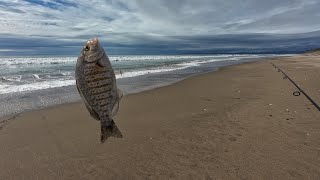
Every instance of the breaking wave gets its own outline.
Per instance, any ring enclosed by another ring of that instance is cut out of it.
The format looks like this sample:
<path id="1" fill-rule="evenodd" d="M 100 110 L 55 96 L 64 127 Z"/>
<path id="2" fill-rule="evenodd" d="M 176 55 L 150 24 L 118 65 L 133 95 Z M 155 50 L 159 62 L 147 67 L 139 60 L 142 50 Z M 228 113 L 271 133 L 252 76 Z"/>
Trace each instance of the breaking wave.
<path id="1" fill-rule="evenodd" d="M 0 94 L 29 91 L 52 88 L 67 86 L 75 84 L 74 71 L 74 67 L 77 57 L 46 57 L 42 58 L 28 57 L 7 57 L 5 58 L 1 58 L 0 65 Z M 178 70 L 199 66 L 202 64 L 220 61 L 236 61 L 245 58 L 256 58 L 263 57 L 263 55 L 219 55 L 197 56 L 187 56 L 178 55 L 174 56 L 111 56 L 110 59 L 115 67 L 116 78 L 127 78 L 149 74 L 166 72 Z M 269 57 L 273 55 L 268 55 Z"/>

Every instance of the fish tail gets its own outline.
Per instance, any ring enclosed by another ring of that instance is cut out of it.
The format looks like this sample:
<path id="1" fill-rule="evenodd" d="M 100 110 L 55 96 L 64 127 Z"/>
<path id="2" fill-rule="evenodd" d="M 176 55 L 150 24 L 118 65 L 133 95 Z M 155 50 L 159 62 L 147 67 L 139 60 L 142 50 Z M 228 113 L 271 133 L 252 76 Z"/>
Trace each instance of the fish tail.
<path id="1" fill-rule="evenodd" d="M 113 120 L 112 120 L 110 124 L 104 123 L 105 122 L 101 121 L 101 143 L 103 143 L 110 137 L 122 138 L 123 137 L 122 134 L 116 125 Z"/>

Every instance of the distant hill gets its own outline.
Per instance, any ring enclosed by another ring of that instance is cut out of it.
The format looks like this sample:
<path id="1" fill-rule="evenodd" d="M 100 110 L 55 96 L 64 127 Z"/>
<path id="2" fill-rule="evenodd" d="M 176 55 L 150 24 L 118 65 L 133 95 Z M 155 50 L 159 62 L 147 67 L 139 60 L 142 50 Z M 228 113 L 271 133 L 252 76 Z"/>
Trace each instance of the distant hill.
<path id="1" fill-rule="evenodd" d="M 304 54 L 309 55 L 320 55 L 320 48 L 316 48 L 316 49 L 309 50 L 304 52 Z"/>

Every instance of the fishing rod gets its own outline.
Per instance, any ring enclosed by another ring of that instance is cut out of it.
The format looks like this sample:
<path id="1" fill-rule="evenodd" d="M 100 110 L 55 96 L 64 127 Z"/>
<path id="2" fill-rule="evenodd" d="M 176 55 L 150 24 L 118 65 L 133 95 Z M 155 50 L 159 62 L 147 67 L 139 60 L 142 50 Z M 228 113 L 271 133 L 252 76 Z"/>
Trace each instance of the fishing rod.
<path id="1" fill-rule="evenodd" d="M 300 94 L 300 92 L 305 95 L 306 98 L 320 111 L 320 107 L 309 95 L 294 82 L 290 77 L 277 66 L 271 62 L 271 63 L 274 67 L 278 69 L 278 72 L 281 72 L 284 76 L 286 78 L 290 80 L 292 84 L 294 84 L 297 88 L 300 91 L 297 91 L 293 92 L 294 97 L 295 96 L 299 96 Z"/>

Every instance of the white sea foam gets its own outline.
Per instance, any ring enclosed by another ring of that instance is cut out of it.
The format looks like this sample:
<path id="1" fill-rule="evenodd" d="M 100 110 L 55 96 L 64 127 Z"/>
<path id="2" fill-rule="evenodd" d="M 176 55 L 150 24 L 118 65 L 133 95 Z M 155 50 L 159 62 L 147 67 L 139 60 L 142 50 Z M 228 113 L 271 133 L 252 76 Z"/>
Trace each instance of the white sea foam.
<path id="1" fill-rule="evenodd" d="M 177 64 L 173 67 L 165 67 L 149 69 L 144 70 L 134 71 L 125 72 L 121 74 L 117 74 L 116 76 L 117 80 L 119 78 L 123 78 L 139 76 L 147 74 L 155 73 L 159 73 L 172 71 L 185 69 L 191 67 L 199 66 L 201 62 L 202 63 L 206 63 L 204 62 L 198 61 L 200 62 L 194 61 L 196 62 L 189 62 Z"/>
<path id="2" fill-rule="evenodd" d="M 20 82 L 22 77 L 23 76 L 18 75 L 18 76 L 4 77 L 2 77 L 3 80 L 8 81 L 14 82 L 14 81 L 18 82 L 16 81 Z"/>
<path id="3" fill-rule="evenodd" d="M 0 86 L 0 94 L 4 94 L 17 92 L 30 91 L 44 89 L 74 85 L 75 81 L 73 77 L 72 79 L 68 78 L 70 79 L 62 79 L 50 80 L 39 82 L 32 82 L 20 85 L 12 85 L 4 84 Z M 188 63 L 184 63 L 178 64 L 174 67 L 164 67 L 145 70 L 139 70 L 135 71 L 125 72 L 122 75 L 118 74 L 116 76 L 117 79 L 121 78 L 125 78 L 139 76 L 152 73 L 158 73 L 171 71 L 184 69 L 190 67 L 199 65 L 199 63 L 194 62 L 190 62 Z M 38 79 L 40 79 L 38 75 L 34 74 L 33 76 L 37 78 Z M 64 73 L 64 75 L 69 75 L 73 73 L 71 72 L 69 73 Z"/>
<path id="4" fill-rule="evenodd" d="M 230 57 L 235 55 L 211 55 L 201 56 L 189 55 L 185 55 L 167 56 L 162 56 L 158 55 L 160 56 L 112 56 L 108 58 L 112 61 L 137 61 L 154 60 L 169 60 L 182 59 L 186 59 L 184 60 L 190 59 L 207 58 L 213 57 L 217 58 L 224 57 Z M 238 55 L 241 56 L 243 55 Z"/>
<path id="5" fill-rule="evenodd" d="M 27 65 L 40 64 L 38 65 L 45 64 L 49 64 L 54 65 L 58 64 L 75 63 L 77 59 L 77 57 L 41 57 L 37 58 L 33 57 L 32 58 L 28 57 L 19 57 L 11 58 L 3 57 L 5 58 L 1 58 L 0 65 Z M 184 59 L 188 59 L 210 57 L 228 57 L 231 55 L 219 55 L 217 56 L 110 56 L 109 58 L 111 62 L 116 61 L 136 61 L 155 60 L 167 60 Z"/>
<path id="6" fill-rule="evenodd" d="M 75 63 L 77 58 L 75 57 L 56 57 L 39 58 L 31 57 L 33 58 L 27 57 L 14 57 L 16 58 L 8 57 L 2 57 L 0 63 L 0 65 L 23 65 L 42 64 L 60 64 L 71 63 Z"/>
<path id="7" fill-rule="evenodd" d="M 72 72 L 61 72 L 61 75 L 66 76 L 70 76 L 74 73 Z"/>
<path id="8" fill-rule="evenodd" d="M 1 85 L 0 88 L 0 94 L 4 94 L 16 92 L 30 91 L 44 89 L 59 87 L 67 86 L 76 84 L 75 83 L 75 80 L 50 80 L 52 81 L 36 82 L 27 84 L 19 85 L 13 85 L 15 86 L 7 85 Z"/>
<path id="9" fill-rule="evenodd" d="M 221 54 L 223 55 L 203 55 L 199 56 L 193 55 L 186 55 L 164 56 L 159 55 L 155 56 L 111 56 L 109 57 L 110 61 L 135 61 L 156 60 L 168 60 L 166 61 L 181 59 L 188 60 L 204 58 L 213 58 L 217 59 L 222 58 L 227 58 L 238 57 L 242 58 L 249 57 L 259 57 L 262 55 L 227 55 Z M 1 57 L 0 66 L 3 65 L 22 65 L 43 64 L 53 64 L 51 65 L 59 64 L 74 63 L 77 61 L 77 57 Z M 267 56 L 271 56 L 273 55 L 269 55 Z"/>
<path id="10" fill-rule="evenodd" d="M 188 68 L 186 67 L 179 67 L 175 68 L 166 68 L 156 69 L 152 69 L 136 71 L 126 72 L 122 73 L 122 75 L 118 74 L 116 76 L 117 79 L 123 78 L 134 77 L 143 75 L 153 73 L 158 73 L 171 71 L 183 69 Z"/>
<path id="11" fill-rule="evenodd" d="M 10 85 L 4 84 L 0 84 L 0 92 L 1 90 L 2 89 L 4 89 L 8 87 Z M 0 93 L 0 94 L 1 94 L 2 93 Z"/>
<path id="12" fill-rule="evenodd" d="M 125 78 L 139 76 L 148 74 L 166 72 L 183 69 L 191 67 L 200 66 L 201 64 L 220 61 L 233 60 L 235 61 L 244 58 L 253 58 L 264 57 L 260 55 L 222 55 L 200 56 L 182 56 L 116 56 L 110 57 L 111 61 L 143 61 L 141 62 L 134 62 L 138 64 L 141 63 L 142 65 L 145 60 L 164 60 L 160 62 L 169 62 L 176 59 L 184 59 L 178 64 L 172 63 L 165 66 L 159 65 L 158 67 L 143 69 L 143 65 L 139 70 L 133 68 L 120 74 L 116 74 L 116 78 Z M 34 77 L 33 80 L 28 80 L 26 77 L 21 83 L 21 75 L 7 76 L 1 77 L 4 81 L 0 83 L 0 94 L 4 94 L 16 92 L 30 91 L 44 89 L 67 86 L 75 84 L 74 71 L 64 71 L 62 72 L 58 71 L 59 76 L 52 76 L 55 74 L 46 74 L 40 78 L 38 73 L 36 74 L 29 74 Z M 0 65 L 15 65 L 22 64 L 26 65 L 34 63 L 38 64 L 45 63 L 55 64 L 58 63 L 75 63 L 76 59 L 75 57 L 53 58 L 22 58 L 1 58 Z M 5 66 L 3 69 L 7 69 Z M 268 55 L 269 57 L 273 55 Z"/>
<path id="13" fill-rule="evenodd" d="M 9 93 L 20 92 L 38 90 L 51 88 L 67 86 L 76 84 L 74 78 L 71 79 L 62 79 L 50 80 L 39 82 L 32 82 L 20 85 L 14 85 L 2 84 L 0 87 L 0 94 L 5 94 Z M 184 69 L 193 66 L 198 66 L 199 64 L 194 62 L 190 62 L 188 63 L 182 63 L 175 66 L 177 67 L 166 67 L 144 70 L 140 70 L 128 72 L 124 72 L 122 75 L 118 74 L 116 76 L 117 79 L 124 78 L 139 76 L 152 73 L 158 73 L 171 71 Z M 34 74 L 33 76 L 37 78 L 38 79 L 40 79 L 38 75 Z M 65 73 L 68 74 L 72 74 L 71 72 L 69 73 Z"/>

